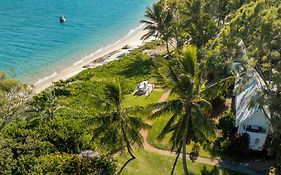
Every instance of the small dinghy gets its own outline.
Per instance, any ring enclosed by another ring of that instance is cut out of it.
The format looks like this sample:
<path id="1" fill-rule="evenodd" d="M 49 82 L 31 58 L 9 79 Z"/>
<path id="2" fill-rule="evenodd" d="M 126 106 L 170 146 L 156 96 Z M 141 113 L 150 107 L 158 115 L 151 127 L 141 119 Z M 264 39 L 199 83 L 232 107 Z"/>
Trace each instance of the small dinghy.
<path id="1" fill-rule="evenodd" d="M 60 19 L 60 23 L 64 23 L 66 20 L 67 19 L 63 16 L 60 16 L 59 21 Z"/>

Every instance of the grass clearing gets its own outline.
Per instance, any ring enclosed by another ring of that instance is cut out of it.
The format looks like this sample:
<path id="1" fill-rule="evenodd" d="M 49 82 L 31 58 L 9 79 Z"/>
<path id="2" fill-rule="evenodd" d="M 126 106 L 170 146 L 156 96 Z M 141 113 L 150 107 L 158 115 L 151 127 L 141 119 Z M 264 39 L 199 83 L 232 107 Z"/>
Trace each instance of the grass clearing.
<path id="1" fill-rule="evenodd" d="M 137 157 L 127 165 L 121 174 L 122 175 L 149 175 L 153 174 L 162 175 L 167 175 L 171 173 L 171 171 L 175 158 L 175 157 L 163 155 L 157 153 L 153 153 L 142 150 L 144 149 L 140 149 L 138 150 L 134 150 L 134 155 Z M 194 162 L 188 161 L 187 162 L 188 169 L 191 175 L 241 175 L 241 173 L 236 172 L 226 169 L 218 168 L 210 165 L 206 165 Z M 182 166 L 182 162 L 181 157 L 178 161 L 174 174 L 175 175 L 182 175 L 184 174 Z M 123 164 L 127 161 L 128 157 L 124 156 L 121 156 L 117 157 L 117 171 L 118 169 L 119 171 Z"/>
<path id="2" fill-rule="evenodd" d="M 162 90 L 158 90 L 156 89 L 147 96 L 141 95 L 143 96 L 139 96 L 131 94 L 126 95 L 124 102 L 124 106 L 135 106 L 148 107 L 148 105 L 152 104 L 157 102 L 163 94 L 163 92 Z"/>
<path id="3" fill-rule="evenodd" d="M 169 150 L 171 149 L 170 136 L 169 134 L 161 140 L 158 140 L 157 138 L 160 133 L 169 119 L 171 115 L 167 115 L 154 120 L 153 125 L 154 126 L 150 128 L 148 134 L 147 142 L 157 148 L 162 149 Z M 203 157 L 219 159 L 219 157 L 214 157 L 211 153 L 211 152 L 201 147 L 200 152 L 199 150 L 199 155 Z M 192 143 L 187 145 L 187 152 L 190 153 L 194 143 Z"/>

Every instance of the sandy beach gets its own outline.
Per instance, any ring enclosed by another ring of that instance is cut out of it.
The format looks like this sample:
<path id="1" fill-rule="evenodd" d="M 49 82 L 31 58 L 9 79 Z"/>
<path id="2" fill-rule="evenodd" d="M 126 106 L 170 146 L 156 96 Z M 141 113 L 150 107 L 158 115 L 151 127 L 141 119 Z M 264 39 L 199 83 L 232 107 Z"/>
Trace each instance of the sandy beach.
<path id="1" fill-rule="evenodd" d="M 141 37 L 147 32 L 142 29 L 144 29 L 144 25 L 142 25 L 134 30 L 134 31 L 130 33 L 115 43 L 112 44 L 99 50 L 88 56 L 84 59 L 78 61 L 71 66 L 50 76 L 50 77 L 43 79 L 42 79 L 34 84 L 34 93 L 39 93 L 53 84 L 53 82 L 56 82 L 60 80 L 65 80 L 77 74 L 86 69 L 84 66 L 89 64 L 98 59 L 105 56 L 106 55 L 116 51 L 120 50 L 126 45 L 136 45 L 142 43 Z"/>

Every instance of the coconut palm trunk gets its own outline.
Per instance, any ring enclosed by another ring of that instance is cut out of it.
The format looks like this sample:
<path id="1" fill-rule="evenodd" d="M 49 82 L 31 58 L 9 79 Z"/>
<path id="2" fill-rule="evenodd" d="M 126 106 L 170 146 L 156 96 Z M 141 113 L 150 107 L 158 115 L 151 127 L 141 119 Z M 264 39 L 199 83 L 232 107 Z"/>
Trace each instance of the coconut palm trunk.
<path id="1" fill-rule="evenodd" d="M 171 89 L 171 93 L 178 95 L 178 98 L 173 100 L 168 100 L 164 102 L 159 102 L 151 107 L 158 110 L 149 118 L 156 118 L 172 113 L 168 121 L 157 138 L 162 139 L 169 133 L 172 134 L 171 138 L 172 148 L 170 149 L 179 148 L 183 149 L 182 155 L 184 174 L 189 175 L 187 165 L 186 156 L 186 144 L 192 141 L 200 141 L 200 143 L 206 143 L 214 134 L 214 126 L 212 122 L 205 114 L 205 112 L 210 112 L 212 105 L 206 98 L 213 99 L 219 95 L 222 89 L 226 89 L 229 87 L 229 83 L 233 82 L 233 78 L 230 77 L 220 81 L 211 85 L 207 85 L 205 82 L 201 82 L 201 74 L 199 70 L 199 65 L 197 61 L 197 51 L 195 46 L 188 45 L 179 52 L 177 57 L 164 61 L 162 60 L 158 62 L 159 64 L 157 79 L 163 87 Z M 179 149 L 171 174 L 173 174 L 176 163 L 180 153 Z"/>
<path id="2" fill-rule="evenodd" d="M 181 152 L 181 148 L 182 148 L 180 145 L 177 151 L 177 155 L 174 163 L 173 166 L 171 173 L 171 175 L 173 175 L 177 162 Z"/>
<path id="3" fill-rule="evenodd" d="M 126 166 L 129 163 L 136 158 L 132 153 L 133 147 L 142 147 L 143 140 L 140 134 L 138 134 L 141 129 L 149 127 L 143 120 L 141 116 L 144 111 L 143 107 L 123 107 L 123 99 L 125 98 L 124 89 L 125 87 L 122 81 L 120 83 L 119 79 L 115 79 L 114 81 L 110 82 L 106 82 L 104 88 L 104 95 L 102 98 L 97 96 L 95 100 L 99 101 L 101 107 L 105 111 L 97 115 L 89 118 L 86 121 L 88 124 L 97 126 L 92 133 L 92 139 L 97 139 L 104 145 L 108 146 L 110 154 L 116 153 L 120 151 L 124 152 L 125 151 L 129 153 L 130 157 L 125 163 L 117 174 L 120 174 Z"/>
<path id="4" fill-rule="evenodd" d="M 136 158 L 132 153 L 131 151 L 131 147 L 128 139 L 123 125 L 121 127 L 123 136 L 126 143 L 126 146 L 127 150 L 131 157 L 129 160 L 127 160 L 120 170 L 117 175 L 120 175 L 123 170 L 129 162 L 130 162 Z"/>
<path id="5" fill-rule="evenodd" d="M 182 144 L 183 151 L 182 155 L 183 163 L 184 174 L 187 175 L 189 175 L 187 167 L 186 156 L 187 152 L 186 151 L 186 141 L 187 143 L 186 137 L 183 137 L 182 142 L 183 146 Z"/>
<path id="6" fill-rule="evenodd" d="M 186 156 L 187 152 L 186 151 L 187 138 L 190 133 L 188 133 L 192 128 L 191 111 L 190 99 L 188 98 L 186 98 L 185 112 L 186 114 L 184 117 L 185 122 L 184 122 L 188 127 L 186 133 L 184 133 L 184 135 L 182 139 L 182 147 L 183 151 L 182 155 L 183 163 L 184 174 L 187 175 L 189 175 L 187 167 Z"/>
<path id="7" fill-rule="evenodd" d="M 171 27 L 173 19 L 173 15 L 171 10 L 165 8 L 165 6 L 161 3 L 157 3 L 153 4 L 152 8 L 147 8 L 145 16 L 148 19 L 144 20 L 141 20 L 141 23 L 147 24 L 146 25 L 145 29 L 149 31 L 141 38 L 146 39 L 147 39 L 152 36 L 156 36 L 156 37 L 164 40 L 168 54 L 170 54 L 168 42 L 172 37 L 171 31 Z"/>
<path id="8" fill-rule="evenodd" d="M 165 39 L 166 48 L 168 56 L 169 54 L 170 56 L 169 46 L 168 39 Z"/>

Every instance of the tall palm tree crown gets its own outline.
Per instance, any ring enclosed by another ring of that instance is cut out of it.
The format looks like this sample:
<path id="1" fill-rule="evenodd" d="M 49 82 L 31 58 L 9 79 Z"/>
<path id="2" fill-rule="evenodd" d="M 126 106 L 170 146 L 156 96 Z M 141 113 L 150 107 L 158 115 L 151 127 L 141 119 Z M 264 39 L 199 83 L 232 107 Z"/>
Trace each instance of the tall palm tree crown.
<path id="1" fill-rule="evenodd" d="M 143 109 L 139 107 L 123 107 L 124 93 L 124 88 L 118 79 L 113 82 L 106 83 L 104 88 L 105 96 L 99 99 L 104 111 L 103 113 L 93 117 L 88 121 L 92 124 L 96 124 L 97 126 L 93 131 L 93 139 L 99 139 L 101 143 L 106 145 L 110 147 L 112 153 L 114 153 L 127 150 L 132 158 L 128 160 L 125 164 L 121 169 L 119 173 L 122 171 L 126 164 L 136 157 L 132 154 L 132 145 L 136 146 L 141 147 L 143 142 L 142 137 L 140 133 L 140 129 L 148 126 L 144 122 L 140 116 L 139 112 Z"/>
<path id="2" fill-rule="evenodd" d="M 165 7 L 164 3 L 157 3 L 153 4 L 152 8 L 147 8 L 145 16 L 147 19 L 148 20 L 143 20 L 140 22 L 146 24 L 146 25 L 145 29 L 149 31 L 142 37 L 142 39 L 146 39 L 152 36 L 163 39 L 165 41 L 167 49 L 168 54 L 169 52 L 169 48 L 168 44 L 169 40 L 171 37 L 171 27 L 172 23 L 173 15 L 170 9 Z"/>
<path id="3" fill-rule="evenodd" d="M 185 174 L 188 174 L 186 163 L 186 144 L 193 141 L 205 144 L 214 133 L 213 125 L 206 115 L 206 114 L 211 107 L 211 104 L 204 98 L 206 97 L 210 98 L 216 96 L 218 90 L 228 85 L 234 78 L 228 78 L 212 85 L 207 86 L 205 82 L 202 82 L 199 71 L 199 66 L 197 62 L 197 57 L 196 55 L 197 51 L 195 46 L 190 45 L 183 48 L 178 57 L 168 61 L 161 61 L 159 64 L 157 80 L 158 79 L 163 87 L 170 89 L 172 94 L 176 94 L 178 98 L 155 104 L 153 108 L 158 110 L 151 117 L 153 118 L 161 116 L 168 113 L 172 113 L 172 115 L 157 138 L 162 139 L 166 134 L 171 133 L 172 150 L 177 149 L 179 153 L 183 148 L 183 165 Z"/>
<path id="4" fill-rule="evenodd" d="M 185 5 L 185 9 L 183 12 L 186 19 L 185 20 L 185 27 L 190 37 L 190 42 L 198 47 L 200 47 L 206 43 L 210 38 L 214 37 L 218 29 L 216 25 L 216 23 L 209 13 L 207 12 L 205 8 L 206 4 L 201 0 L 189 0 L 191 1 L 186 1 Z"/>

